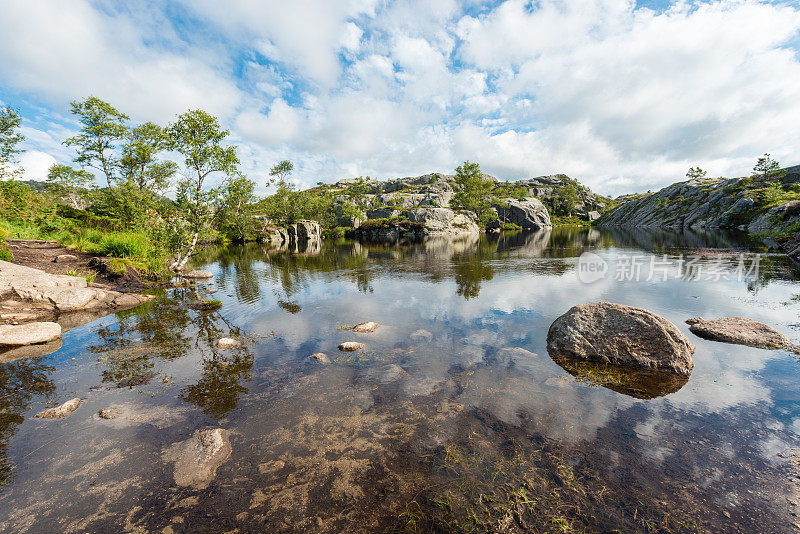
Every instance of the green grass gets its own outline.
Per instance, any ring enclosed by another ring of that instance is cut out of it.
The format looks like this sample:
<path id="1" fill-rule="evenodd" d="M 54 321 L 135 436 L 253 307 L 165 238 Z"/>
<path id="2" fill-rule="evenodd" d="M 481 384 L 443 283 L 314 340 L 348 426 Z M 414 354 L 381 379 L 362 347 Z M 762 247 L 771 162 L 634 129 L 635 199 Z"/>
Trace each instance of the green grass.
<path id="1" fill-rule="evenodd" d="M 144 258 L 150 255 L 151 247 L 149 240 L 146 235 L 138 233 L 124 232 L 115 232 L 104 235 L 99 245 L 102 253 L 109 256 L 121 258 Z"/>

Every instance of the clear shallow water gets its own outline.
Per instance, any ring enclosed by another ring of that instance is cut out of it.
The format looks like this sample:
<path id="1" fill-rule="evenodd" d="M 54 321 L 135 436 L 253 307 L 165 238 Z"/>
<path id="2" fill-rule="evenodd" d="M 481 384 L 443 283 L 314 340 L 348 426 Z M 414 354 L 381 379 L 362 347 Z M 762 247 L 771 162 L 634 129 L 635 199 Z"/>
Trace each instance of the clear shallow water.
<path id="1" fill-rule="evenodd" d="M 289 254 L 253 246 L 205 251 L 214 282 L 168 291 L 142 308 L 106 317 L 65 334 L 61 350 L 49 356 L 0 366 L 0 474 L 6 482 L 0 493 L 0 531 L 175 531 L 503 531 L 660 531 L 792 532 L 798 491 L 793 453 L 800 434 L 800 365 L 795 354 L 709 342 L 692 336 L 683 321 L 691 317 L 745 316 L 770 324 L 800 343 L 798 271 L 778 255 L 762 257 L 758 274 L 735 278 L 738 256 L 717 257 L 707 247 L 748 251 L 747 243 L 731 235 L 677 235 L 666 232 L 557 231 L 479 240 L 437 240 L 406 248 L 325 243 L 319 252 Z M 677 324 L 696 345 L 694 372 L 686 383 L 648 394 L 604 370 L 567 372 L 546 354 L 546 333 L 553 320 L 575 304 L 602 300 L 638 306 L 661 314 Z M 207 489 L 178 487 L 162 452 L 201 428 L 229 429 L 233 451 Z M 718 279 L 623 279 L 621 265 L 669 260 L 668 274 L 675 274 L 677 260 L 690 253 Z M 578 257 L 590 250 L 609 264 L 608 276 L 589 285 L 577 277 Z M 45 422 L 32 417 L 48 404 L 79 396 L 85 401 L 67 420 Z M 198 298 L 217 298 L 224 304 L 218 313 L 192 309 Z M 345 328 L 369 319 L 383 325 L 373 334 L 356 334 Z M 216 350 L 217 338 L 238 336 L 246 342 L 236 350 Z M 364 352 L 341 354 L 335 346 L 349 340 L 367 343 Z M 119 406 L 125 415 L 112 421 L 97 418 L 97 410 Z M 119 388 L 117 384 L 132 377 L 151 377 L 148 383 Z M 325 351 L 335 363 L 322 366 L 307 357 Z"/>

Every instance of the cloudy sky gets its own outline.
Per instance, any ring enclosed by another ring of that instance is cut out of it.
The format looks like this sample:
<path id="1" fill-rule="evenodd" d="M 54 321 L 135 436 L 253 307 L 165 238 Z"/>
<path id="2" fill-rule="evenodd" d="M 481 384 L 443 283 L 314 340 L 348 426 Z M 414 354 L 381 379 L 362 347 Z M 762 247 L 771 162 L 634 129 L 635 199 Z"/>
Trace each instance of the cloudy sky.
<path id="1" fill-rule="evenodd" d="M 800 164 L 800 5 L 797 0 L 762 2 L 752 0 L 693 2 L 602 0 L 477 1 L 473 0 L 178 0 L 166 1 L 0 0 L 0 102 L 20 109 L 24 117 L 26 176 L 41 179 L 52 161 L 68 162 L 73 155 L 60 144 L 77 126 L 68 113 L 69 102 L 92 94 L 110 102 L 136 120 L 166 123 L 185 109 L 202 108 L 218 116 L 239 146 L 244 171 L 263 185 L 270 164 L 287 157 L 296 163 L 295 177 L 302 186 L 361 174 L 385 179 L 437 171 L 450 172 L 465 159 L 478 161 L 485 171 L 507 180 L 564 172 L 600 192 L 613 195 L 659 187 L 681 178 L 690 165 L 700 165 L 712 175 L 745 175 L 759 154 L 770 151 L 782 164 Z"/>

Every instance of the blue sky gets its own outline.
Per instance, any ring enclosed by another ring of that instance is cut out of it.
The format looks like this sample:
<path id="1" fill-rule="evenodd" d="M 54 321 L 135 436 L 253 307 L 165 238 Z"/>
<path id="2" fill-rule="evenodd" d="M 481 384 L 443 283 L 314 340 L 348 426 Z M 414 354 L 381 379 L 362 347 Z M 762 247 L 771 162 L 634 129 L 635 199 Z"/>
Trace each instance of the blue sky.
<path id="1" fill-rule="evenodd" d="M 152 120 L 164 124 L 188 108 L 202 108 L 218 116 L 239 148 L 243 169 L 266 193 L 266 175 L 273 162 L 287 157 L 296 163 L 295 179 L 302 186 L 358 175 L 386 178 L 452 170 L 465 159 L 478 161 L 485 171 L 507 180 L 563 172 L 607 195 L 653 189 L 682 178 L 688 166 L 701 165 L 712 175 L 744 175 L 759 155 L 769 151 L 784 164 L 800 164 L 800 5 L 796 2 L 719 1 L 688 2 L 601 0 L 480 1 L 354 0 L 250 0 L 114 1 L 0 0 L 0 102 L 19 108 L 24 117 L 26 177 L 41 179 L 52 162 L 69 162 L 73 155 L 60 143 L 77 129 L 68 112 L 69 102 L 93 94 L 108 101 L 138 121 Z"/>

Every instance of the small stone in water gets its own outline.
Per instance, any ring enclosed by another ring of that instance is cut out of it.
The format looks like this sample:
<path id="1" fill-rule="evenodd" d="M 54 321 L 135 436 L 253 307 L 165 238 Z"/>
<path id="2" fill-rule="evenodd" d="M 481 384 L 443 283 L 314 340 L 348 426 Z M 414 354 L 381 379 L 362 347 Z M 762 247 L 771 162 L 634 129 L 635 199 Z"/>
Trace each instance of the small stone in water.
<path id="1" fill-rule="evenodd" d="M 35 415 L 36 418 L 49 419 L 58 419 L 65 418 L 77 409 L 82 402 L 80 398 L 74 398 L 58 406 L 47 409 Z"/>
<path id="2" fill-rule="evenodd" d="M 99 411 L 98 414 L 100 418 L 109 420 L 111 419 L 115 419 L 121 415 L 121 410 L 114 408 L 106 408 Z"/>
<path id="3" fill-rule="evenodd" d="M 331 361 L 329 357 L 324 353 L 318 352 L 320 353 L 315 353 L 310 356 L 312 358 L 320 362 L 321 363 L 331 363 Z"/>
<path id="4" fill-rule="evenodd" d="M 357 325 L 352 328 L 353 332 L 364 333 L 370 333 L 375 331 L 380 325 L 379 323 L 368 321 L 369 322 L 364 322 Z"/>
<path id="5" fill-rule="evenodd" d="M 350 352 L 357 351 L 363 349 L 365 345 L 363 343 L 355 342 L 344 342 L 339 345 L 338 348 L 341 351 L 346 352 Z"/>
<path id="6" fill-rule="evenodd" d="M 240 343 L 238 340 L 231 338 L 222 338 L 218 340 L 217 347 L 222 349 L 231 348 L 240 345 Z"/>

